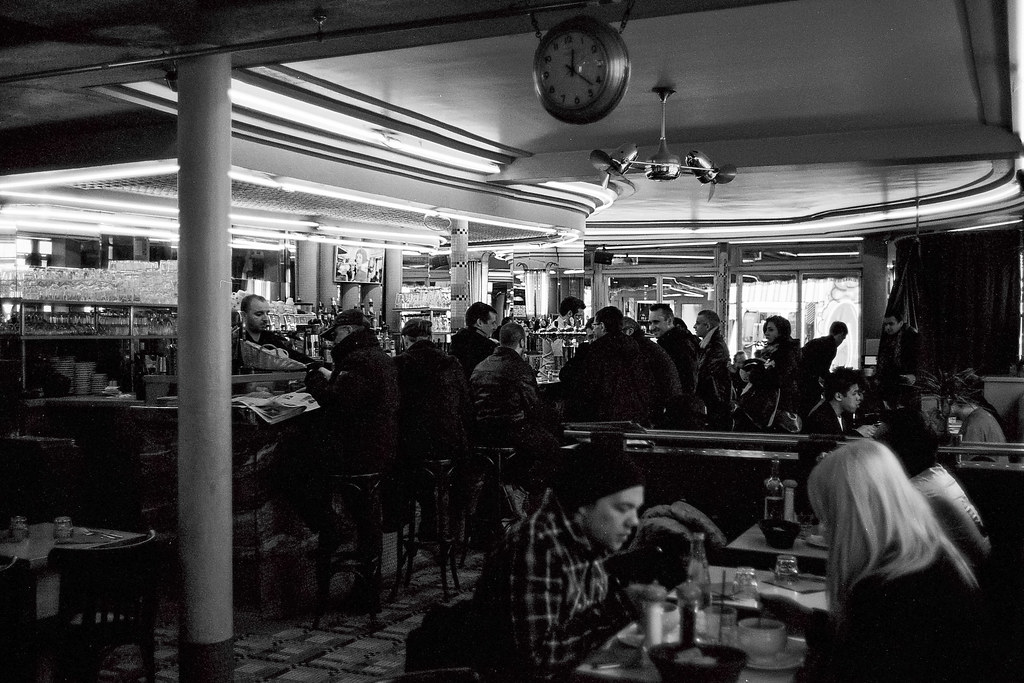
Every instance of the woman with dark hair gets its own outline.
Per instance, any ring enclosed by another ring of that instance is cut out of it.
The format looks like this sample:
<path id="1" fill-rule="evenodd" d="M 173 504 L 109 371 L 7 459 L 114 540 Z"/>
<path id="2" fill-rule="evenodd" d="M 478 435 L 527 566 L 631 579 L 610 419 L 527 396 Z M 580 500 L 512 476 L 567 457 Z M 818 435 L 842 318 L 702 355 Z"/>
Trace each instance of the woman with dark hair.
<path id="1" fill-rule="evenodd" d="M 895 455 L 885 445 L 863 438 L 843 446 L 827 456 L 811 472 L 807 491 L 829 549 L 826 589 L 829 607 L 829 626 L 825 642 L 816 645 L 799 680 L 851 682 L 918 681 L 991 681 L 983 670 L 989 625 L 975 575 L 966 559 L 946 535 L 924 496 L 912 485 Z"/>
<path id="2" fill-rule="evenodd" d="M 787 431 L 799 431 L 800 427 L 797 416 L 800 400 L 798 371 L 801 355 L 799 343 L 791 337 L 791 323 L 785 317 L 776 315 L 766 318 L 763 327 L 766 343 L 761 356 L 765 363 L 765 382 L 767 387 L 779 389 L 779 398 L 778 411 L 774 426 L 779 429 Z M 787 419 L 783 421 L 779 419 L 785 412 Z M 797 429 L 791 430 L 790 426 L 795 423 Z"/>

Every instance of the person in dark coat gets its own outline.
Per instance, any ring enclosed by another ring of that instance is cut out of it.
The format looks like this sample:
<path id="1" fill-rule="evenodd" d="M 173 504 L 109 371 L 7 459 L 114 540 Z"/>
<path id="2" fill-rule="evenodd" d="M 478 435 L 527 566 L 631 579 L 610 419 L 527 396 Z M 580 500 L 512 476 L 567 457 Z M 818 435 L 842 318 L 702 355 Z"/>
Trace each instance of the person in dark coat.
<path id="1" fill-rule="evenodd" d="M 696 392 L 698 396 L 705 404 L 708 424 L 711 429 L 721 431 L 730 431 L 732 427 L 731 407 L 732 401 L 732 385 L 728 367 L 730 355 L 721 328 L 721 319 L 715 311 L 708 309 L 699 312 L 694 327 L 695 332 L 700 340 Z"/>
<path id="2" fill-rule="evenodd" d="M 919 362 L 920 336 L 916 330 L 904 321 L 901 311 L 892 311 L 883 318 L 883 333 L 880 340 L 877 361 L 877 375 L 880 397 L 888 409 L 895 409 L 903 406 L 918 407 L 921 399 L 915 385 Z"/>
<path id="3" fill-rule="evenodd" d="M 779 390 L 767 378 L 763 359 L 757 358 L 744 361 L 739 374 L 746 379 L 743 389 L 738 393 L 734 415 L 734 430 L 740 432 L 766 432 L 771 431 L 779 402 Z"/>
<path id="4" fill-rule="evenodd" d="M 431 340 L 432 326 L 431 321 L 422 317 L 407 320 L 401 331 L 406 343 L 406 350 L 395 357 L 400 395 L 398 442 L 398 454 L 404 466 L 424 459 L 461 459 L 468 451 L 473 412 L 469 389 L 463 369 L 458 359 L 441 351 Z"/>
<path id="5" fill-rule="evenodd" d="M 848 335 L 848 327 L 844 322 L 835 321 L 830 326 L 828 335 L 813 339 L 802 347 L 799 370 L 800 400 L 800 415 L 806 417 L 822 398 L 824 385 L 829 374 L 839 346 L 843 343 Z"/>
<path id="6" fill-rule="evenodd" d="M 322 336 L 335 342 L 331 351 L 333 370 L 317 366 L 306 374 L 306 391 L 316 399 L 321 408 L 296 418 L 275 482 L 311 530 L 320 534 L 319 543 L 322 551 L 335 548 L 344 541 L 349 527 L 339 522 L 332 507 L 327 475 L 334 474 L 346 475 L 376 473 L 389 474 L 395 463 L 397 448 L 399 392 L 395 363 L 383 350 L 360 310 L 352 309 L 341 312 Z"/>
<path id="7" fill-rule="evenodd" d="M 594 320 L 594 341 L 581 347 L 562 369 L 560 375 L 565 401 L 565 421 L 631 421 L 643 425 L 650 417 L 652 378 L 635 342 L 622 332 L 623 314 L 617 307 L 609 306 L 598 310 Z"/>
<path id="8" fill-rule="evenodd" d="M 696 385 L 697 363 L 699 342 L 681 320 L 677 320 L 670 305 L 663 303 L 652 305 L 650 311 L 650 326 L 659 346 L 665 350 L 675 363 L 683 394 L 694 394 Z"/>
<path id="9" fill-rule="evenodd" d="M 803 432 L 809 434 L 874 437 L 877 427 L 870 425 L 854 426 L 854 416 L 863 401 L 863 379 L 861 373 L 850 368 L 841 367 L 834 370 L 827 378 L 825 388 L 827 400 L 821 400 L 803 422 Z"/>
<path id="10" fill-rule="evenodd" d="M 497 328 L 498 316 L 496 310 L 491 306 L 482 302 L 475 302 L 466 310 L 466 326 L 454 334 L 451 339 L 450 352 L 460 361 L 467 381 L 471 376 L 474 368 L 494 351 L 496 343 L 491 337 Z"/>
<path id="11" fill-rule="evenodd" d="M 676 366 L 667 351 L 657 343 L 645 337 L 637 321 L 626 316 L 623 320 L 623 333 L 635 341 L 652 377 L 651 394 L 651 416 L 647 423 L 656 427 L 673 428 L 683 428 L 678 426 L 678 413 L 682 408 L 682 397 L 683 393 Z"/>
<path id="12" fill-rule="evenodd" d="M 397 450 L 399 392 L 394 361 L 384 353 L 374 332 L 369 328 L 362 313 L 354 309 L 340 312 L 333 325 L 322 334 L 329 339 L 334 335 L 335 344 L 331 351 L 333 370 L 318 368 L 306 374 L 306 389 L 319 403 L 321 409 L 310 414 L 318 420 L 310 447 L 328 457 L 328 469 L 336 473 L 351 474 L 389 471 L 394 463 Z"/>
<path id="13" fill-rule="evenodd" d="M 518 323 L 508 323 L 499 330 L 499 346 L 474 369 L 470 382 L 475 414 L 472 442 L 482 445 L 500 447 L 515 447 L 516 455 L 505 475 L 512 482 L 520 486 L 537 501 L 547 485 L 551 473 L 557 469 L 557 459 L 560 443 L 551 430 L 557 426 L 556 421 L 540 398 L 536 371 L 522 356 L 526 346 L 526 331 Z M 485 525 L 488 520 L 476 520 Z"/>
<path id="14" fill-rule="evenodd" d="M 422 517 L 421 528 L 429 533 L 434 531 L 436 523 L 431 488 L 422 486 L 420 478 L 416 476 L 416 464 L 424 460 L 452 460 L 458 466 L 464 465 L 469 449 L 469 432 L 472 422 L 472 405 L 467 381 L 460 363 L 455 357 L 443 353 L 431 340 L 432 326 L 430 319 L 411 318 L 403 326 L 401 331 L 407 350 L 395 357 L 400 394 L 398 442 L 399 469 L 407 497 L 414 493 L 419 501 Z M 457 505 L 452 505 L 450 525 L 457 519 Z"/>
<path id="15" fill-rule="evenodd" d="M 767 386 L 777 388 L 779 392 L 778 414 L 781 419 L 786 412 L 791 425 L 796 417 L 799 406 L 799 394 L 798 373 L 801 351 L 798 341 L 792 338 L 791 323 L 786 317 L 775 315 L 767 318 L 763 326 L 766 343 L 760 358 L 765 361 L 765 378 Z M 778 420 L 780 429 L 786 429 L 787 425 Z M 799 424 L 794 424 L 794 430 L 799 431 Z"/>

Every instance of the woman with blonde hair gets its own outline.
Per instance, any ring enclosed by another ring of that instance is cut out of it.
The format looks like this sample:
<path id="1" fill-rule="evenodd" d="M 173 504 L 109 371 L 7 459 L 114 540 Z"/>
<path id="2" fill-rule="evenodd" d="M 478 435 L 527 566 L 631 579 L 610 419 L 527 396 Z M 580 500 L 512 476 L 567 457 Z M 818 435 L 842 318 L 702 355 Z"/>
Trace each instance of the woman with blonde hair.
<path id="1" fill-rule="evenodd" d="M 807 492 L 829 546 L 827 590 L 830 613 L 831 646 L 820 650 L 815 665 L 806 671 L 803 680 L 854 681 L 989 681 L 980 668 L 988 628 L 978 584 L 967 561 L 942 530 L 928 502 L 911 484 L 896 456 L 884 445 L 864 438 L 843 446 L 825 457 L 811 473 Z"/>

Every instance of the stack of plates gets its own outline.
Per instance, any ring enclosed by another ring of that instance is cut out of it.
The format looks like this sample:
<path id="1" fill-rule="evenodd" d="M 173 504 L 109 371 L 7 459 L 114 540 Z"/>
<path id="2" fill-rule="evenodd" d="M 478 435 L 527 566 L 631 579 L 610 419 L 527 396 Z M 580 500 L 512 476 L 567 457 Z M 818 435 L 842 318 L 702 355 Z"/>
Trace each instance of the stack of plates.
<path id="1" fill-rule="evenodd" d="M 90 386 L 92 394 L 101 394 L 106 387 L 108 381 L 106 373 L 93 373 L 91 384 Z"/>
<path id="2" fill-rule="evenodd" d="M 75 379 L 75 361 L 74 356 L 53 356 L 50 361 L 54 372 L 65 376 L 73 383 Z"/>
<path id="3" fill-rule="evenodd" d="M 85 362 L 78 362 L 74 364 L 74 375 L 72 393 L 76 395 L 88 395 L 92 389 L 92 378 L 94 374 L 96 362 L 91 361 Z"/>

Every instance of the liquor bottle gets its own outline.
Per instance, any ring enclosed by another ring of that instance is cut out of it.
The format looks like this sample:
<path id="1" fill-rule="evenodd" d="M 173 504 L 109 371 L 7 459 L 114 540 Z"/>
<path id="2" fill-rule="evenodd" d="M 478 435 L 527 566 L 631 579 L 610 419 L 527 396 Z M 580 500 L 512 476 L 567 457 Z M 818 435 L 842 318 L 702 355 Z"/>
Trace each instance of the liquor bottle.
<path id="1" fill-rule="evenodd" d="M 773 459 L 772 464 L 771 475 L 765 482 L 764 518 L 780 520 L 784 518 L 784 486 L 779 476 L 779 459 Z"/>
<path id="2" fill-rule="evenodd" d="M 377 323 L 374 307 L 372 299 L 368 299 L 368 306 L 367 315 L 370 322 L 371 328 L 376 329 Z"/>

